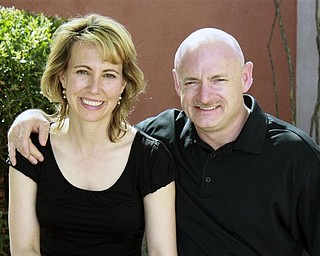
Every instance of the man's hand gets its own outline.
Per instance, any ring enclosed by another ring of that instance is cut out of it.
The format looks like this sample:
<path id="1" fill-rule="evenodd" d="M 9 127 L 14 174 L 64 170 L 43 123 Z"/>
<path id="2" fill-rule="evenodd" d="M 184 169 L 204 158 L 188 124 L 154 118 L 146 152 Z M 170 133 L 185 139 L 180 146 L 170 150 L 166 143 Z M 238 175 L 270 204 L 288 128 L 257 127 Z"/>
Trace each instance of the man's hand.
<path id="1" fill-rule="evenodd" d="M 32 132 L 39 133 L 39 140 L 40 144 L 44 146 L 47 141 L 50 127 L 49 118 L 47 114 L 40 110 L 34 109 L 30 109 L 32 110 L 27 110 L 20 114 L 15 120 L 9 130 L 8 135 L 8 147 L 10 160 L 13 166 L 16 165 L 16 149 L 26 158 L 33 164 L 37 164 L 39 160 L 40 161 L 44 161 L 44 157 L 31 141 L 30 139 L 30 135 Z"/>

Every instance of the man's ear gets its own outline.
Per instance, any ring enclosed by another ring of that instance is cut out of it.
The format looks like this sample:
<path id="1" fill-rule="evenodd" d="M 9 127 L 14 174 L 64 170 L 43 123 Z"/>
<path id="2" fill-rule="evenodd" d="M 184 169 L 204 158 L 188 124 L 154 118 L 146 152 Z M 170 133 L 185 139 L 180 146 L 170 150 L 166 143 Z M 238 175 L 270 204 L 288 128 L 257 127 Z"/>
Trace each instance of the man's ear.
<path id="1" fill-rule="evenodd" d="M 178 77 L 177 73 L 175 69 L 172 70 L 172 71 L 174 82 L 176 92 L 180 98 L 180 94 L 181 90 Z"/>
<path id="2" fill-rule="evenodd" d="M 244 93 L 248 92 L 251 87 L 251 86 L 253 82 L 253 63 L 250 61 L 249 61 L 245 63 L 244 68 L 244 75 L 243 79 L 244 79 L 243 83 L 243 87 L 242 89 L 243 93 Z"/>

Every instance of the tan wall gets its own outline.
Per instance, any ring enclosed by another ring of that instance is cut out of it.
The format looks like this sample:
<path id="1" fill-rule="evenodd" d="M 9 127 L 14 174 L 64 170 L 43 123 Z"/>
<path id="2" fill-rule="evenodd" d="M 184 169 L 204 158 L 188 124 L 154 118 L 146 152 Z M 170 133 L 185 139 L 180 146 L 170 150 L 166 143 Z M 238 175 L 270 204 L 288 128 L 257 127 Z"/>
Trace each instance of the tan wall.
<path id="1" fill-rule="evenodd" d="M 16 8 L 30 10 L 34 12 L 43 12 L 49 15 L 59 15 L 66 18 L 80 14 L 95 12 L 112 17 L 125 25 L 131 33 L 138 49 L 139 62 L 146 75 L 149 87 L 146 94 L 142 96 L 131 118 L 133 123 L 146 117 L 155 114 L 169 107 L 179 107 L 179 101 L 174 89 L 171 73 L 173 56 L 180 42 L 190 33 L 199 28 L 210 26 L 221 28 L 234 35 L 242 46 L 246 59 L 254 62 L 254 83 L 250 93 L 257 98 L 266 111 L 275 114 L 275 100 L 272 81 L 270 62 L 267 49 L 267 44 L 270 34 L 274 16 L 274 1 L 270 0 L 170 0 L 86 0 L 0 0 L 0 5 L 8 7 L 14 5 Z M 288 67 L 285 52 L 282 43 L 278 23 L 277 23 L 272 42 L 272 52 L 274 59 L 279 98 L 279 113 L 281 118 L 290 122 L 289 80 Z M 297 0 L 283 0 L 281 6 L 281 12 L 287 38 L 292 55 L 293 66 L 295 67 L 296 53 L 296 28 Z"/>

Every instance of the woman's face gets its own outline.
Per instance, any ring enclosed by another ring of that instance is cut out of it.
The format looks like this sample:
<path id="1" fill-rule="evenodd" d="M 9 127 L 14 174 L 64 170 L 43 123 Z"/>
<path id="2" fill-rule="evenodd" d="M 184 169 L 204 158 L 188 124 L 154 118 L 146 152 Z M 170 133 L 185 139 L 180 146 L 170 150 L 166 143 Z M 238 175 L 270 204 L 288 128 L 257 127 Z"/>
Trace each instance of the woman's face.
<path id="1" fill-rule="evenodd" d="M 65 71 L 60 74 L 60 81 L 63 87 L 66 91 L 66 95 L 69 107 L 69 118 L 76 118 L 82 121 L 95 122 L 109 122 L 113 111 L 118 104 L 119 98 L 125 87 L 126 83 L 122 75 L 123 64 L 113 64 L 103 59 L 94 45 L 82 42 L 76 42 L 71 49 L 71 53 L 67 68 Z"/>

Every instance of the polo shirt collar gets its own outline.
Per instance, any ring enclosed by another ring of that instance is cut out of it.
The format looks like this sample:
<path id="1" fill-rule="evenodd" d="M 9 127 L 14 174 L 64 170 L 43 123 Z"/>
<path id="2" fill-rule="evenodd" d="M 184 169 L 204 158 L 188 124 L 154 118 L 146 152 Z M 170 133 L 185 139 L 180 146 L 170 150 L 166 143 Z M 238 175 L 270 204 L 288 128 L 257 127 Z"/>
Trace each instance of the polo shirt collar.
<path id="1" fill-rule="evenodd" d="M 256 101 L 252 96 L 248 95 L 244 95 L 244 100 L 245 104 L 250 110 L 250 114 L 245 124 L 235 142 L 234 149 L 237 150 L 249 152 L 254 153 L 260 153 L 262 149 L 265 142 L 265 138 L 267 133 L 268 121 L 267 115 L 265 114 Z"/>
<path id="2" fill-rule="evenodd" d="M 195 128 L 194 125 L 186 115 L 184 111 L 181 111 L 177 117 L 175 121 L 178 123 L 177 120 L 182 118 L 186 120 L 180 134 L 180 140 L 183 141 L 184 141 L 184 145 L 185 147 L 192 146 L 195 141 L 199 138 L 200 140 L 199 136 L 198 136 Z"/>

